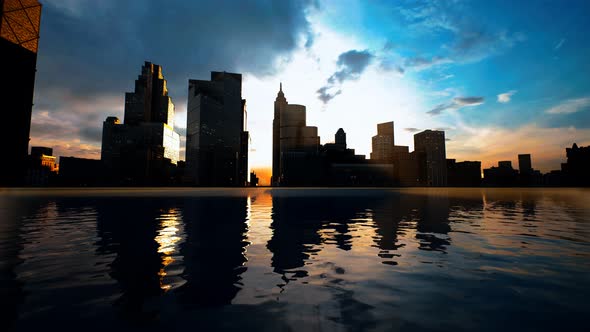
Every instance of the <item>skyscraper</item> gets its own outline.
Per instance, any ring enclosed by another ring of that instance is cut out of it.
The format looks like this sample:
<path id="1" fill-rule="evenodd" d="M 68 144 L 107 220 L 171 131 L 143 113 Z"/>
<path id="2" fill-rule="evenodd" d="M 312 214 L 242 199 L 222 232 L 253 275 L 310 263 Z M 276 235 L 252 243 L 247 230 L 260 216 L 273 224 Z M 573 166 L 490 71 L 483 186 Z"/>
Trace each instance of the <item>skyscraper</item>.
<path id="1" fill-rule="evenodd" d="M 248 145 L 249 135 L 246 129 L 246 101 L 241 96 L 242 78 L 241 74 L 222 72 L 211 72 L 211 80 L 189 80 L 187 121 L 186 166 L 186 172 L 193 184 L 201 186 L 245 186 L 247 182 L 248 166 Z"/>
<path id="2" fill-rule="evenodd" d="M 375 160 L 381 162 L 391 163 L 393 159 L 394 147 L 394 122 L 387 122 L 385 123 L 381 123 L 377 125 L 377 135 L 372 137 L 372 147 L 371 160 Z"/>
<path id="3" fill-rule="evenodd" d="M 531 159 L 531 155 L 529 154 L 519 154 L 518 156 L 519 170 L 521 175 L 531 174 L 533 172 Z"/>
<path id="4" fill-rule="evenodd" d="M 125 93 L 125 111 L 123 124 L 115 117 L 108 117 L 103 124 L 103 130 L 101 158 L 106 168 L 116 177 L 124 178 L 132 183 L 145 184 L 153 183 L 164 177 L 167 163 L 176 164 L 179 159 L 180 141 L 179 134 L 174 131 L 174 105 L 169 97 L 165 79 L 162 73 L 162 67 L 145 61 L 141 74 L 135 82 L 135 91 Z"/>
<path id="5" fill-rule="evenodd" d="M 3 144 L 3 152 L 10 162 L 3 163 L 3 170 L 0 174 L 0 185 L 23 185 L 26 167 L 32 110 L 41 13 L 41 4 L 35 0 L 20 1 L 16 0 L 0 0 L 0 55 L 3 62 L 2 79 L 5 83 L 0 91 L 0 97 L 3 122 L 10 125 L 10 130 L 0 130 L 0 140 Z"/>
<path id="6" fill-rule="evenodd" d="M 445 136 L 444 131 L 432 130 L 426 130 L 414 135 L 414 151 L 424 153 L 426 158 L 426 186 L 447 186 L 447 164 L 446 159 Z"/>
<path id="7" fill-rule="evenodd" d="M 318 157 L 320 142 L 317 127 L 307 126 L 306 121 L 306 108 L 304 105 L 292 104 L 288 104 L 284 96 L 281 85 L 277 98 L 275 101 L 275 116 L 273 122 L 273 185 L 308 185 L 317 182 L 321 176 L 318 169 L 320 161 Z"/>

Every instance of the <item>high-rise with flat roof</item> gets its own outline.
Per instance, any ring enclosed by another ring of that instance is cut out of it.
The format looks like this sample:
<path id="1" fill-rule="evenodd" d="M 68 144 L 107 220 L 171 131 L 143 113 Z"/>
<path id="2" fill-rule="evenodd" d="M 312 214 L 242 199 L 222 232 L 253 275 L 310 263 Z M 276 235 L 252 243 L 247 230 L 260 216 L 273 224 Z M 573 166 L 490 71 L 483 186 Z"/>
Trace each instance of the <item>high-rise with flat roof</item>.
<path id="1" fill-rule="evenodd" d="M 445 141 L 445 135 L 444 131 L 434 130 L 426 130 L 414 135 L 414 151 L 425 153 L 426 163 L 426 186 L 447 186 L 447 167 Z"/>
<path id="2" fill-rule="evenodd" d="M 531 159 L 531 155 L 529 154 L 518 154 L 519 171 L 521 175 L 530 174 L 533 172 L 532 164 Z"/>
<path id="3" fill-rule="evenodd" d="M 371 160 L 375 160 L 381 162 L 392 163 L 393 159 L 394 151 L 394 122 L 387 122 L 385 123 L 381 123 L 377 125 L 377 135 L 372 137 L 372 147 Z"/>
<path id="4" fill-rule="evenodd" d="M 193 184 L 201 186 L 243 186 L 247 185 L 248 165 L 248 147 L 249 135 L 246 129 L 246 100 L 242 98 L 242 75 L 237 73 L 219 72 L 213 71 L 210 80 L 189 80 L 187 120 L 186 167 L 186 172 Z"/>
<path id="5" fill-rule="evenodd" d="M 0 0 L 0 56 L 3 62 L 2 73 L 2 79 L 5 83 L 0 91 L 0 95 L 3 123 L 9 125 L 10 130 L 0 130 L 0 140 L 3 144 L 3 154 L 11 161 L 3 164 L 3 170 L 0 174 L 0 186 L 22 185 L 24 183 L 27 160 L 31 118 L 33 102 L 37 55 L 41 14 L 41 4 L 35 0 Z"/>

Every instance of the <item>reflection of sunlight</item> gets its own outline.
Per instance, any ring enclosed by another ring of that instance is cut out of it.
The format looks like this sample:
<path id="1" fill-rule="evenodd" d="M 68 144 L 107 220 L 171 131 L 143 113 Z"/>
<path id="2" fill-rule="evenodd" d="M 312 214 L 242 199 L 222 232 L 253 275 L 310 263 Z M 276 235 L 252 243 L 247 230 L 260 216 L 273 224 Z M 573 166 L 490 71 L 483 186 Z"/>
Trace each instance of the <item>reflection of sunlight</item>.
<path id="1" fill-rule="evenodd" d="M 170 265 L 183 257 L 178 256 L 179 250 L 178 246 L 181 244 L 184 239 L 184 230 L 182 225 L 180 212 L 176 209 L 171 209 L 165 213 L 162 213 L 158 219 L 160 222 L 160 228 L 155 239 L 159 246 L 158 251 L 162 256 L 162 266 L 158 274 L 160 278 L 160 286 L 162 290 L 167 291 L 173 287 L 172 283 L 164 279 L 167 277 L 174 277 L 177 273 L 170 273 L 169 266 Z"/>

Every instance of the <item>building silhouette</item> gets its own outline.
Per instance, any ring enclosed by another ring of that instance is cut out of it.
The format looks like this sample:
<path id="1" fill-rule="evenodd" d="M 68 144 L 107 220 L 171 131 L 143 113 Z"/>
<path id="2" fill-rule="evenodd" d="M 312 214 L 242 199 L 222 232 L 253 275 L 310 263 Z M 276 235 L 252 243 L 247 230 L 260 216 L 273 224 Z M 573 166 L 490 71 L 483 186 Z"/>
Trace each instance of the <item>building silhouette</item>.
<path id="1" fill-rule="evenodd" d="M 393 163 L 394 143 L 394 122 L 387 122 L 385 123 L 381 123 L 377 125 L 377 135 L 372 137 L 372 152 L 369 159 L 382 162 L 389 163 Z"/>
<path id="2" fill-rule="evenodd" d="M 0 131 L 0 142 L 3 142 L 3 154 L 10 162 L 3 163 L 3 170 L 0 174 L 0 184 L 5 186 L 22 185 L 24 182 L 27 165 L 31 117 L 32 110 L 41 14 L 41 4 L 35 0 L 26 1 L 12 0 L 2 0 L 0 4 L 0 55 L 4 64 L 2 70 L 2 79 L 5 83 L 0 91 L 0 100 L 2 100 L 2 112 L 3 122 L 10 127 Z"/>
<path id="3" fill-rule="evenodd" d="M 46 186 L 54 184 L 59 170 L 59 166 L 56 161 L 56 157 L 53 154 L 53 149 L 48 147 L 32 146 L 29 158 L 28 166 L 26 168 L 25 184 L 31 186 Z"/>
<path id="4" fill-rule="evenodd" d="M 590 146 L 580 147 L 575 143 L 574 143 L 571 148 L 566 148 L 567 162 L 561 164 L 562 173 L 564 177 L 563 181 L 565 181 L 564 185 L 577 186 L 590 186 Z"/>
<path id="5" fill-rule="evenodd" d="M 484 177 L 483 182 L 485 186 L 499 186 L 504 187 L 515 186 L 518 182 L 518 171 L 512 168 L 512 161 L 499 161 L 497 167 L 492 167 L 488 169 L 483 169 Z"/>
<path id="6" fill-rule="evenodd" d="M 481 186 L 482 179 L 481 178 L 481 161 L 468 161 L 458 162 L 454 159 L 447 159 L 447 166 L 448 186 L 455 187 L 477 187 Z"/>
<path id="7" fill-rule="evenodd" d="M 531 159 L 531 155 L 529 154 L 518 154 L 519 171 L 521 175 L 528 174 L 532 173 L 533 171 Z"/>
<path id="8" fill-rule="evenodd" d="M 71 187 L 81 187 L 100 186 L 104 185 L 104 181 L 103 176 L 104 172 L 101 160 L 93 159 L 60 156 L 59 162 L 60 167 L 58 180 L 60 185 Z"/>
<path id="9" fill-rule="evenodd" d="M 117 117 L 108 117 L 103 124 L 101 160 L 114 182 L 121 184 L 143 185 L 166 184 L 171 165 L 176 165 L 179 159 L 180 137 L 174 130 L 174 104 L 169 96 L 161 66 L 146 61 L 136 82 L 134 92 L 125 93 L 125 112 L 123 125 Z"/>
<path id="10" fill-rule="evenodd" d="M 424 153 L 426 158 L 426 186 L 447 186 L 447 168 L 445 142 L 445 135 L 444 131 L 434 130 L 426 130 L 414 135 L 414 147 L 416 151 Z"/>
<path id="11" fill-rule="evenodd" d="M 319 184 L 323 178 L 322 169 L 322 162 L 319 155 L 320 149 L 320 139 L 317 128 L 306 124 L 306 108 L 304 105 L 292 104 L 288 104 L 283 92 L 281 84 L 275 103 L 275 117 L 273 121 L 273 173 L 272 177 L 273 185 L 314 185 Z"/>
<path id="12" fill-rule="evenodd" d="M 213 71 L 211 75 L 211 80 L 189 80 L 187 122 L 186 165 L 186 172 L 191 184 L 201 186 L 246 186 L 248 171 L 248 148 L 249 134 L 246 130 L 246 100 L 242 98 L 242 75 L 237 73 L 217 72 Z"/>

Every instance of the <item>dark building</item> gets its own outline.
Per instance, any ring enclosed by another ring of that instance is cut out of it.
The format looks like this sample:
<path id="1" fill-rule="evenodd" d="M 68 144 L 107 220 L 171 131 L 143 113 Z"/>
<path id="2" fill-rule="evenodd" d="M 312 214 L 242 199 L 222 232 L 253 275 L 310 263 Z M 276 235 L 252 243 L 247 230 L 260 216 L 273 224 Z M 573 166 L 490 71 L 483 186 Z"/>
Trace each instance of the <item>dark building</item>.
<path id="1" fill-rule="evenodd" d="M 531 159 L 531 155 L 529 154 L 518 154 L 519 171 L 521 175 L 527 174 L 531 174 L 533 171 Z"/>
<path id="2" fill-rule="evenodd" d="M 162 67 L 145 61 L 141 74 L 135 82 L 135 92 L 128 92 L 125 96 L 125 121 L 122 125 L 117 117 L 108 117 L 103 124 L 101 159 L 112 180 L 117 184 L 148 185 L 167 184 L 170 170 L 179 160 L 180 140 L 179 134 L 174 131 L 174 104 L 169 96 L 165 80 L 162 73 Z"/>
<path id="3" fill-rule="evenodd" d="M 301 186 L 318 185 L 324 180 L 323 169 L 324 165 L 320 155 L 320 138 L 316 127 L 306 126 L 306 107 L 302 105 L 288 104 L 283 93 L 281 84 L 275 103 L 275 117 L 273 121 L 273 173 L 272 177 L 273 185 Z"/>
<path id="4" fill-rule="evenodd" d="M 0 55 L 3 61 L 2 74 L 2 79 L 5 83 L 0 90 L 0 97 L 3 123 L 9 124 L 10 130 L 5 129 L 0 131 L 0 142 L 3 142 L 3 155 L 12 162 L 3 163 L 3 170 L 0 174 L 0 186 L 6 186 L 23 185 L 27 168 L 28 150 L 31 117 L 33 102 L 41 13 L 41 4 L 35 0 L 24 1 L 14 0 L 0 0 Z"/>
<path id="5" fill-rule="evenodd" d="M 249 135 L 246 129 L 246 103 L 241 94 L 242 90 L 242 78 L 241 74 L 223 72 L 211 72 L 211 80 L 189 80 L 187 122 L 186 165 L 186 174 L 190 180 L 191 184 L 201 186 L 243 186 L 247 185 L 248 163 L 248 147 Z"/>
<path id="6" fill-rule="evenodd" d="M 103 173 L 103 164 L 101 160 L 61 156 L 60 159 L 59 184 L 63 186 L 73 186 L 77 187 L 82 186 L 99 186 L 104 185 L 104 179 L 101 177 Z"/>
<path id="7" fill-rule="evenodd" d="M 518 171 L 512 168 L 512 164 L 511 161 L 498 161 L 498 167 L 492 167 L 488 169 L 483 170 L 484 175 L 483 184 L 487 186 L 496 186 L 505 187 L 516 186 L 518 183 Z"/>
<path id="8" fill-rule="evenodd" d="M 574 143 L 571 148 L 566 148 L 567 162 L 562 164 L 562 174 L 564 177 L 565 185 L 576 186 L 590 186 L 590 146 L 580 147 L 575 143 Z"/>
<path id="9" fill-rule="evenodd" d="M 447 159 L 447 166 L 448 186 L 457 187 L 477 187 L 481 186 L 481 161 L 468 161 L 458 162 L 454 159 Z"/>
<path id="10" fill-rule="evenodd" d="M 393 159 L 394 147 L 394 122 L 387 122 L 385 123 L 381 123 L 377 125 L 377 135 L 372 137 L 372 152 L 369 159 L 384 163 L 392 163 Z"/>
<path id="11" fill-rule="evenodd" d="M 250 179 L 249 186 L 253 187 L 257 187 L 259 183 L 259 179 L 254 171 L 250 173 Z"/>
<path id="12" fill-rule="evenodd" d="M 426 159 L 426 186 L 447 186 L 447 164 L 446 159 L 445 136 L 444 131 L 432 130 L 426 130 L 414 135 L 414 147 L 415 151 L 425 153 Z"/>
<path id="13" fill-rule="evenodd" d="M 53 149 L 48 147 L 43 147 L 35 146 L 31 148 L 31 153 L 29 157 L 29 162 L 26 168 L 25 184 L 31 186 L 47 186 L 55 184 L 55 179 L 57 175 L 59 168 L 56 162 L 56 158 L 53 154 Z"/>

